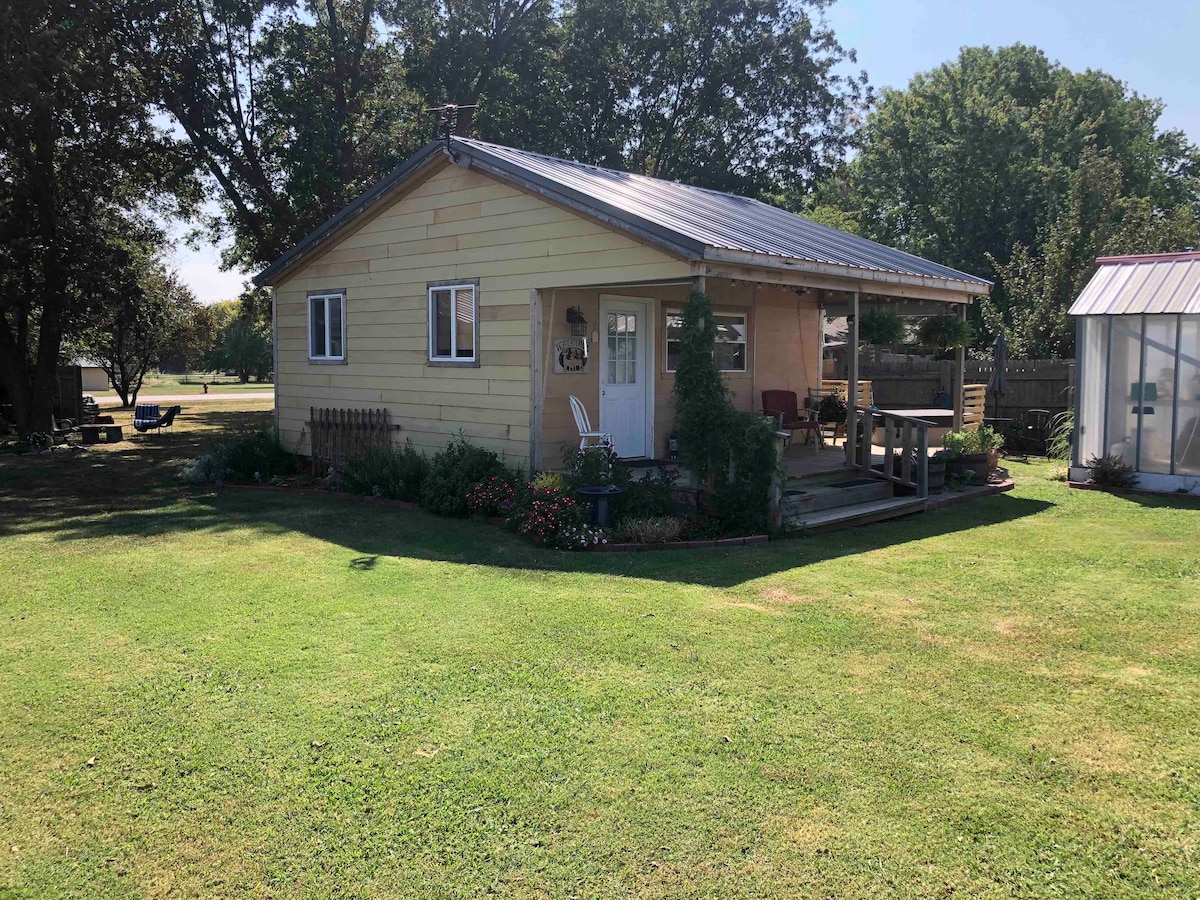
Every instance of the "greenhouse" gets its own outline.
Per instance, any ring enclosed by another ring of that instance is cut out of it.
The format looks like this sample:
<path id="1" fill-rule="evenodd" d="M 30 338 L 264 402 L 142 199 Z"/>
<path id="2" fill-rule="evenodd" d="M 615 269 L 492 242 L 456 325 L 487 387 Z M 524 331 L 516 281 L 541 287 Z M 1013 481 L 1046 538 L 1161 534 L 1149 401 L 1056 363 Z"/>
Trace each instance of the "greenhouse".
<path id="1" fill-rule="evenodd" d="M 1099 269 L 1069 310 L 1077 323 L 1077 379 L 1075 447 L 1071 479 L 1079 482 L 1088 478 L 1091 459 L 1117 455 L 1137 471 L 1137 487 L 1157 491 L 1185 491 L 1200 494 L 1200 251 L 1168 254 L 1098 258 Z"/>

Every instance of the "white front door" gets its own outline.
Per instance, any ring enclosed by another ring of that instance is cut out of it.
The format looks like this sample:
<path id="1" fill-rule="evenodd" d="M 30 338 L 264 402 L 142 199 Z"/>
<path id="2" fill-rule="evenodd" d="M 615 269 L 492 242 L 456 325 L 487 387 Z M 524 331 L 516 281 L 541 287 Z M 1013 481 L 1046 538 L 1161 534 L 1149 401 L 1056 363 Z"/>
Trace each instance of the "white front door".
<path id="1" fill-rule="evenodd" d="M 600 306 L 600 430 L 611 434 L 617 454 L 622 458 L 653 456 L 650 416 L 652 409 L 651 360 L 653 344 L 651 316 L 652 302 L 645 300 L 603 295 Z"/>

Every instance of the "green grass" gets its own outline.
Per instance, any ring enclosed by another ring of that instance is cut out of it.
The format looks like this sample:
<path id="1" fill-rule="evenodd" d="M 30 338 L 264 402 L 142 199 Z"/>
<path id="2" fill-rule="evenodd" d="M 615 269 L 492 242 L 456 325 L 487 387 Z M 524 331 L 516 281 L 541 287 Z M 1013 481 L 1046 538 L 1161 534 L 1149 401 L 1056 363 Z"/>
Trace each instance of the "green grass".
<path id="1" fill-rule="evenodd" d="M 182 437 L 74 458 L 2 460 L 0 471 L 0 896 L 205 897 L 741 896 L 1184 897 L 1200 893 L 1197 807 L 1200 802 L 1200 507 L 1067 490 L 1044 464 L 1018 465 L 1015 493 L 858 530 L 734 550 L 577 556 L 537 550 L 487 526 L 336 499 L 183 488 L 168 477 L 173 463 L 209 432 L 253 415 L 253 403 L 229 403 L 190 422 Z"/>
<path id="2" fill-rule="evenodd" d="M 203 394 L 203 382 L 208 381 L 210 393 L 269 392 L 273 390 L 273 384 L 269 382 L 262 383 L 253 381 L 243 384 L 236 377 L 207 373 L 192 373 L 185 375 L 166 375 L 152 374 L 147 376 L 138 396 L 149 397 L 161 395 Z M 103 391 L 91 391 L 96 398 L 115 396 L 115 392 L 110 389 Z"/>

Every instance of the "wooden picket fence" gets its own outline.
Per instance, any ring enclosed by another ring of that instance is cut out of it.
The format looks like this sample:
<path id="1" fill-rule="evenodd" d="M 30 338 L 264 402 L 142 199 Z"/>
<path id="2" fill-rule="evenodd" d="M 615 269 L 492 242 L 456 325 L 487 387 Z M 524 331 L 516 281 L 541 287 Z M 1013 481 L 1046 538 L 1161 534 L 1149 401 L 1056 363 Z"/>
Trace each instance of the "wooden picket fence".
<path id="1" fill-rule="evenodd" d="M 310 407 L 310 421 L 312 474 L 316 476 L 323 475 L 330 467 L 339 468 L 348 460 L 362 455 L 373 448 L 390 446 L 392 427 L 387 409 L 339 409 Z"/>

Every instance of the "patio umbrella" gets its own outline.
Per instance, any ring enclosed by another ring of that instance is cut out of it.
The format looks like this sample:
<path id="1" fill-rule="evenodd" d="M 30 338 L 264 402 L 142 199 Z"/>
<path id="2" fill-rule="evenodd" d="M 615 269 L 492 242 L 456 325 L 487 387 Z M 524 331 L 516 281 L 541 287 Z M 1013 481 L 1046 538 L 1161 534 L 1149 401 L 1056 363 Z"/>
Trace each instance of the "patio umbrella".
<path id="1" fill-rule="evenodd" d="M 995 338 L 993 349 L 993 368 L 988 383 L 988 389 L 993 393 L 995 410 L 995 415 L 999 415 L 999 397 L 1007 393 L 1007 386 L 1006 371 L 1008 350 L 1005 336 L 1002 331 Z"/>

